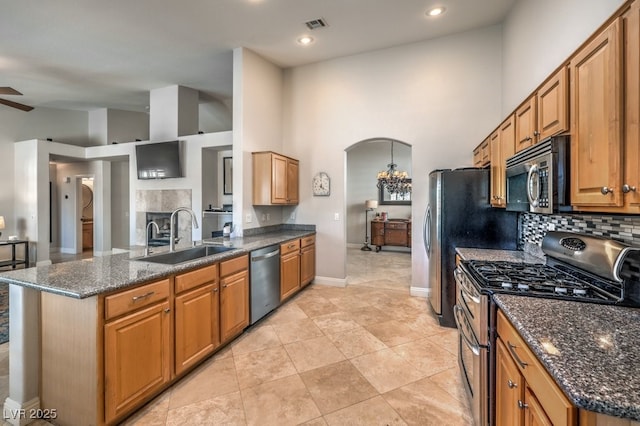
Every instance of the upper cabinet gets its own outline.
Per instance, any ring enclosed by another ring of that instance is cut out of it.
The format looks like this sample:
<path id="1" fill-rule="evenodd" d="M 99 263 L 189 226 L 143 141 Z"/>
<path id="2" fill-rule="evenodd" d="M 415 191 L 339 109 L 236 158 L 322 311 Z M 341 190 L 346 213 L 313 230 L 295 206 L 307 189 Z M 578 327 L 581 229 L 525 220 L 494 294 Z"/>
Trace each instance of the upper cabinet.
<path id="1" fill-rule="evenodd" d="M 473 161 L 474 167 L 485 167 L 489 165 L 490 161 L 490 137 L 487 137 L 483 142 L 474 149 L 473 154 Z"/>
<path id="2" fill-rule="evenodd" d="M 510 115 L 490 137 L 491 163 L 490 171 L 491 191 L 491 197 L 490 202 L 493 207 L 506 207 L 506 160 L 514 154 L 515 140 L 515 115 Z"/>
<path id="3" fill-rule="evenodd" d="M 296 205 L 299 201 L 299 164 L 298 160 L 279 154 L 272 152 L 252 152 L 253 162 L 253 205 Z"/>
<path id="4" fill-rule="evenodd" d="M 518 152 L 548 137 L 564 132 L 569 129 L 568 110 L 568 90 L 567 67 L 562 67 L 539 88 L 537 92 L 525 101 L 515 112 L 516 145 L 514 150 Z"/>
<path id="5" fill-rule="evenodd" d="M 569 130 L 568 71 L 567 67 L 563 66 L 540 87 L 536 95 L 537 103 L 537 127 L 536 129 L 538 140 L 543 140 L 551 136 L 565 132 Z"/>
<path id="6" fill-rule="evenodd" d="M 623 178 L 622 161 L 623 147 L 622 128 L 623 100 L 622 96 L 623 62 L 622 18 L 618 18 L 592 39 L 570 59 L 571 96 L 571 170 L 572 204 L 579 207 L 593 206 L 604 207 L 615 207 L 622 206 L 623 200 L 622 188 Z"/>

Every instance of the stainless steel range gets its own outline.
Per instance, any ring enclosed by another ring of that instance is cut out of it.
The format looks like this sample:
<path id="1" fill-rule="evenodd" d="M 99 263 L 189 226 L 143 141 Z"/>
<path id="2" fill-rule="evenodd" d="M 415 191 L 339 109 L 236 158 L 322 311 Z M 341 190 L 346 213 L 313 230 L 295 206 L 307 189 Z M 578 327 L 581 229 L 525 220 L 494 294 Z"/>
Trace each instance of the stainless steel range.
<path id="1" fill-rule="evenodd" d="M 629 252 L 640 249 L 607 239 L 571 233 L 549 231 L 543 241 L 542 248 L 546 256 L 546 264 L 482 261 L 463 261 L 454 273 L 457 285 L 454 313 L 459 335 L 459 362 L 463 379 L 471 404 L 475 425 L 495 425 L 495 357 L 496 327 L 496 308 L 491 299 L 491 293 L 502 293 L 517 294 L 526 297 L 557 298 L 592 303 L 640 306 L 640 301 L 636 295 L 630 296 L 620 275 L 623 261 Z"/>

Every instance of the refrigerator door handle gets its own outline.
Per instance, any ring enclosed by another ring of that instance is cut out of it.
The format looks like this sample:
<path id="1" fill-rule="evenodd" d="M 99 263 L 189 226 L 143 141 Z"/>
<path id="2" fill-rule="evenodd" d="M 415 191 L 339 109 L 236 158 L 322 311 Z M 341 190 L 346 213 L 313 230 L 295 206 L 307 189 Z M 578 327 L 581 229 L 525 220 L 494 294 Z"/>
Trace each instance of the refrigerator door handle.
<path id="1" fill-rule="evenodd" d="M 430 254 L 431 248 L 431 207 L 432 206 L 428 205 L 425 213 L 425 217 L 423 223 L 423 240 L 427 256 L 428 259 Z"/>

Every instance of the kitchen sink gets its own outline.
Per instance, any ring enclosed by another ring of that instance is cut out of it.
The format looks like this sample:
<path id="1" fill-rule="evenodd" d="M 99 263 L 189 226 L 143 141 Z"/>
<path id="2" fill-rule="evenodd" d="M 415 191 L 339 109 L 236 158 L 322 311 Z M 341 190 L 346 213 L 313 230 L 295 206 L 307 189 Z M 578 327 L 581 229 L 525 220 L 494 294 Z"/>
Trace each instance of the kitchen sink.
<path id="1" fill-rule="evenodd" d="M 177 251 L 158 254 L 133 259 L 133 260 L 157 263 L 165 264 L 169 264 L 171 265 L 193 260 L 235 249 L 231 247 L 219 246 L 212 246 L 208 245 L 206 246 L 201 246 Z"/>

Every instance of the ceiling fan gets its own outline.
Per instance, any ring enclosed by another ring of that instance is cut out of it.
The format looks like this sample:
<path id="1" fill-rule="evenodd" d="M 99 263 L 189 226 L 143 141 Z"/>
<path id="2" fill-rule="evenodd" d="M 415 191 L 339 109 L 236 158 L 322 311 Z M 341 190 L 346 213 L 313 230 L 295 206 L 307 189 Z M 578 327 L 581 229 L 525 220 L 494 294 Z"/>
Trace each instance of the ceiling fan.
<path id="1" fill-rule="evenodd" d="M 22 104 L 8 100 L 0 98 L 0 104 L 1 104 L 22 110 L 27 112 L 33 110 L 33 107 Z M 0 95 L 21 95 L 23 94 L 14 89 L 10 87 L 0 87 Z"/>

